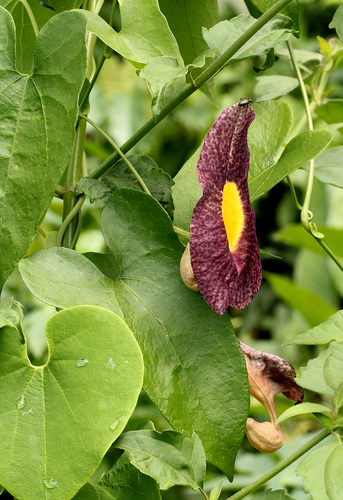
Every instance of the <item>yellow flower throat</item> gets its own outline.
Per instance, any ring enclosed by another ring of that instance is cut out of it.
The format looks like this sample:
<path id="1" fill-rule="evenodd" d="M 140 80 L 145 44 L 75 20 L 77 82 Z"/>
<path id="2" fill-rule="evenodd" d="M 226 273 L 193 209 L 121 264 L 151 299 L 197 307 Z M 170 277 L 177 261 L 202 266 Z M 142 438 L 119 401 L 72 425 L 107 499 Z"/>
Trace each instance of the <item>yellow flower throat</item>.
<path id="1" fill-rule="evenodd" d="M 224 187 L 223 191 L 222 214 L 226 231 L 229 244 L 229 248 L 231 252 L 235 252 L 238 242 L 244 223 L 244 217 L 242 203 L 236 184 L 233 182 L 227 182 Z"/>

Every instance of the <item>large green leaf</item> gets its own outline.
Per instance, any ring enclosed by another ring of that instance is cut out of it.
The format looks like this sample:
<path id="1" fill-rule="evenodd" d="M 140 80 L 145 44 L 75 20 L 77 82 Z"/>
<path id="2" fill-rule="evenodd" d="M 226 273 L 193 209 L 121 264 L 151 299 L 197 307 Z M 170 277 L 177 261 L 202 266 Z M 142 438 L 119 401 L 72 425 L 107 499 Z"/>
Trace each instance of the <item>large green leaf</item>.
<path id="1" fill-rule="evenodd" d="M 171 31 L 165 18 L 161 12 L 157 0 L 125 0 L 120 8 L 122 28 L 119 34 L 114 30 L 99 16 L 89 11 L 83 10 L 79 12 L 87 18 L 87 26 L 89 30 L 93 32 L 105 43 L 113 49 L 141 69 L 151 58 L 166 56 L 175 59 L 180 66 L 184 65 L 177 43 Z"/>
<path id="2" fill-rule="evenodd" d="M 249 188 L 251 200 L 257 199 L 261 197 L 284 178 L 302 166 L 310 160 L 320 154 L 330 143 L 332 139 L 332 133 L 322 130 L 315 130 L 313 131 L 306 131 L 301 133 L 292 139 L 287 145 L 278 162 L 273 161 L 263 168 L 259 166 L 250 170 L 249 181 Z"/>
<path id="3" fill-rule="evenodd" d="M 340 477 L 343 465 L 342 445 L 340 439 L 334 438 L 328 443 L 312 451 L 301 462 L 297 469 L 297 474 L 302 477 L 305 492 L 310 492 L 313 500 L 340 500 L 341 496 L 332 496 L 332 489 L 335 484 L 342 486 Z M 337 462 L 338 470 L 332 462 L 332 456 Z M 334 485 L 328 485 L 328 479 L 332 480 Z M 332 478 L 333 472 L 336 472 L 336 476 Z M 341 451 L 336 452 L 337 448 Z"/>
<path id="4" fill-rule="evenodd" d="M 202 35 L 202 27 L 209 29 L 219 21 L 218 14 L 218 4 L 217 0 L 180 0 L 176 2 L 171 2 L 168 0 L 159 0 L 160 9 L 166 17 L 169 25 L 178 43 L 182 57 L 186 65 L 191 63 L 201 54 L 209 48 Z M 200 89 L 213 100 L 214 98 L 214 80 L 212 80 L 208 83 Z M 199 70 L 192 70 L 193 79 L 197 77 Z"/>
<path id="5" fill-rule="evenodd" d="M 286 342 L 284 345 L 300 344 L 307 345 L 314 345 L 318 344 L 321 345 L 329 343 L 334 340 L 338 341 L 343 342 L 343 312 L 341 309 L 323 323 L 315 327 L 308 331 L 298 335 L 292 339 Z"/>
<path id="6" fill-rule="evenodd" d="M 301 368 L 301 373 L 297 381 L 302 387 L 321 393 L 326 394 L 333 397 L 336 389 L 338 388 L 343 380 L 343 343 L 339 342 L 332 342 L 328 348 L 328 349 L 320 353 L 318 357 L 310 360 L 305 368 Z"/>
<path id="7" fill-rule="evenodd" d="M 34 60 L 34 48 L 36 37 L 32 22 L 36 23 L 38 29 L 40 30 L 48 20 L 56 14 L 51 10 L 43 7 L 38 0 L 27 0 L 28 8 L 31 10 L 30 15 L 25 6 L 20 0 L 0 0 L 0 5 L 6 8 L 12 14 L 16 28 L 16 59 L 15 63 L 17 71 L 23 74 L 31 74 L 33 70 Z M 33 19 L 29 16 L 31 15 Z"/>
<path id="8" fill-rule="evenodd" d="M 312 291 L 300 286 L 284 276 L 271 273 L 264 273 L 275 294 L 282 300 L 291 307 L 299 311 L 303 316 L 311 327 L 316 326 L 325 321 L 336 312 L 336 309 L 328 302 L 312 292 Z"/>
<path id="9" fill-rule="evenodd" d="M 192 156 L 186 162 L 174 178 L 174 186 L 171 187 L 174 204 L 174 221 L 175 225 L 187 231 L 190 231 L 190 222 L 193 210 L 196 203 L 202 195 L 202 190 L 198 181 L 196 170 L 196 168 L 202 146 L 200 146 Z"/>
<path id="10" fill-rule="evenodd" d="M 327 254 L 314 238 L 304 228 L 301 224 L 292 223 L 286 226 L 274 234 L 273 238 L 277 241 L 287 244 L 296 248 L 304 248 L 327 256 Z M 322 225 L 323 224 L 317 224 L 318 231 L 325 235 L 323 240 L 329 247 L 337 257 L 343 257 L 343 229 L 337 229 Z"/>
<path id="11" fill-rule="evenodd" d="M 101 479 L 97 484 L 87 483 L 83 487 L 72 500 L 161 500 L 161 496 L 156 482 L 150 477 L 137 470 L 130 462 L 127 454 L 123 453 L 116 463 L 109 471 L 102 475 Z"/>
<path id="12" fill-rule="evenodd" d="M 184 432 L 182 434 L 171 430 L 166 430 L 161 433 L 151 429 L 140 430 L 127 432 L 122 434 L 115 443 L 115 446 L 124 450 L 128 453 L 131 463 L 143 473 L 149 475 L 158 482 L 160 489 L 164 490 L 176 485 L 181 485 L 191 487 L 194 491 L 204 486 L 203 485 L 206 469 L 206 457 L 200 440 L 196 434 L 190 435 Z"/>
<path id="13" fill-rule="evenodd" d="M 15 68 L 15 36 L 13 20 L 8 12 L 0 6 L 0 109 L 2 133 L 0 135 L 0 258 L 1 262 L 0 279 L 0 289 L 20 258 L 24 255 L 36 232 L 37 228 L 50 203 L 57 185 L 67 165 L 73 144 L 74 130 L 77 117 L 77 104 L 79 92 L 83 83 L 86 67 L 86 48 L 85 43 L 86 23 L 82 16 L 68 12 L 54 17 L 43 27 L 36 40 L 34 73 L 30 76 L 19 74 Z"/>
<path id="14" fill-rule="evenodd" d="M 55 314 L 47 323 L 46 334 L 50 352 L 46 365 L 36 367 L 31 365 L 27 357 L 25 344 L 20 343 L 15 329 L 7 326 L 2 329 L 0 339 L 0 398 L 1 402 L 0 419 L 0 483 L 16 498 L 23 500 L 45 500 L 51 498 L 62 500 L 72 497 L 93 473 L 112 442 L 119 436 L 135 407 L 143 380 L 143 365 L 141 352 L 135 339 L 127 326 L 118 316 L 107 310 L 92 306 L 78 306 Z"/>
<path id="15" fill-rule="evenodd" d="M 256 77 L 257 83 L 254 89 L 254 101 L 261 101 L 274 99 L 283 95 L 287 94 L 296 88 L 299 84 L 297 78 L 287 76 L 279 75 L 270 75 L 264 76 Z"/>
<path id="16" fill-rule="evenodd" d="M 144 385 L 147 392 L 177 431 L 185 430 L 191 434 L 195 431 L 201 439 L 208 459 L 222 469 L 228 476 L 232 477 L 234 459 L 244 434 L 249 401 L 249 393 L 245 363 L 228 316 L 218 316 L 205 303 L 199 293 L 190 291 L 182 282 L 179 272 L 179 263 L 184 248 L 173 231 L 171 221 L 156 200 L 141 192 L 123 189 L 116 191 L 102 214 L 102 227 L 107 243 L 112 251 L 121 270 L 120 278 L 114 282 L 104 276 L 93 264 L 80 254 L 66 249 L 49 249 L 38 252 L 20 262 L 20 272 L 32 292 L 45 302 L 61 307 L 82 304 L 102 305 L 123 316 L 134 333 L 142 349 L 146 368 Z"/>
<path id="17" fill-rule="evenodd" d="M 266 24 L 242 46 L 234 56 L 230 59 L 229 64 L 253 57 L 265 54 L 272 48 L 289 38 L 291 32 L 293 23 L 288 17 L 279 14 Z M 204 27 L 203 32 L 203 36 L 210 49 L 217 49 L 219 54 L 223 53 L 235 42 L 243 35 L 245 31 L 253 25 L 256 21 L 254 17 L 242 14 L 228 21 L 222 21 L 208 30 Z"/>

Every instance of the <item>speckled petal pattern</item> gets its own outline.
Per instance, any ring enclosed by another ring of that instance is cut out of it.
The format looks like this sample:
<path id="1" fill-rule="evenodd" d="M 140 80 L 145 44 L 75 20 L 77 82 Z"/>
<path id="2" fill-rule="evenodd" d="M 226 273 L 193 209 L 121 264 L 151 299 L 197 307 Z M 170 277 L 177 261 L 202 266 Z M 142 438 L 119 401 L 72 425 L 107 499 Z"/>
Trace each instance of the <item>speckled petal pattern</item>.
<path id="1" fill-rule="evenodd" d="M 204 298 L 216 313 L 224 314 L 229 306 L 236 308 L 244 308 L 250 303 L 260 287 L 262 275 L 255 225 L 255 214 L 250 203 L 247 181 L 250 155 L 247 143 L 247 130 L 256 115 L 249 104 L 242 106 L 235 104 L 223 111 L 206 136 L 197 167 L 197 174 L 203 193 L 195 207 L 192 215 L 190 244 L 191 262 L 196 282 Z M 234 252 L 231 252 L 222 211 L 224 185 L 234 182 L 238 192 L 243 216 L 243 222 Z"/>

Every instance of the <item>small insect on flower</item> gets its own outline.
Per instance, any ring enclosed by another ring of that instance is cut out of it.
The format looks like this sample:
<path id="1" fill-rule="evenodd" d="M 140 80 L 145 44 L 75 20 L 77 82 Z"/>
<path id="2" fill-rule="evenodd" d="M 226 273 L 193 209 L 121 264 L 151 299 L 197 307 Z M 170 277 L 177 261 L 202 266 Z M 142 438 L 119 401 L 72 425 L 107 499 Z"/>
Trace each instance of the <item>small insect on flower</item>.
<path id="1" fill-rule="evenodd" d="M 238 104 L 240 106 L 245 106 L 253 102 L 252 99 L 248 98 L 242 98 Z"/>
<path id="2" fill-rule="evenodd" d="M 190 260 L 196 284 L 204 298 L 213 310 L 220 314 L 224 314 L 229 306 L 240 309 L 246 307 L 252 300 L 261 285 L 262 273 L 255 227 L 255 215 L 250 202 L 247 181 L 250 155 L 247 143 L 247 130 L 256 115 L 250 105 L 251 99 L 245 99 L 224 110 L 212 126 L 204 141 L 197 166 L 197 174 L 203 194 L 196 204 L 192 215 L 190 229 Z"/>

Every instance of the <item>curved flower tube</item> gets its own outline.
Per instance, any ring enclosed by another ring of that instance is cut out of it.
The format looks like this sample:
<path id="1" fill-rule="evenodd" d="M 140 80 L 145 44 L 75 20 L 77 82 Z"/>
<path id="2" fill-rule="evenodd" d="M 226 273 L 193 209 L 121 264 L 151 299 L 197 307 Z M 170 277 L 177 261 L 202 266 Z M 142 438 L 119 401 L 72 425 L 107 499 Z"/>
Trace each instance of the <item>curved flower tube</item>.
<path id="1" fill-rule="evenodd" d="M 262 271 L 256 234 L 255 221 L 255 214 L 250 202 L 247 180 L 250 154 L 247 143 L 248 128 L 256 115 L 249 104 L 249 100 L 245 100 L 224 110 L 213 125 L 205 138 L 197 166 L 197 174 L 203 193 L 193 211 L 190 228 L 190 249 L 191 263 L 196 283 L 203 297 L 213 310 L 222 315 L 226 312 L 229 306 L 240 309 L 246 307 L 253 299 L 260 287 L 262 278 Z"/>

